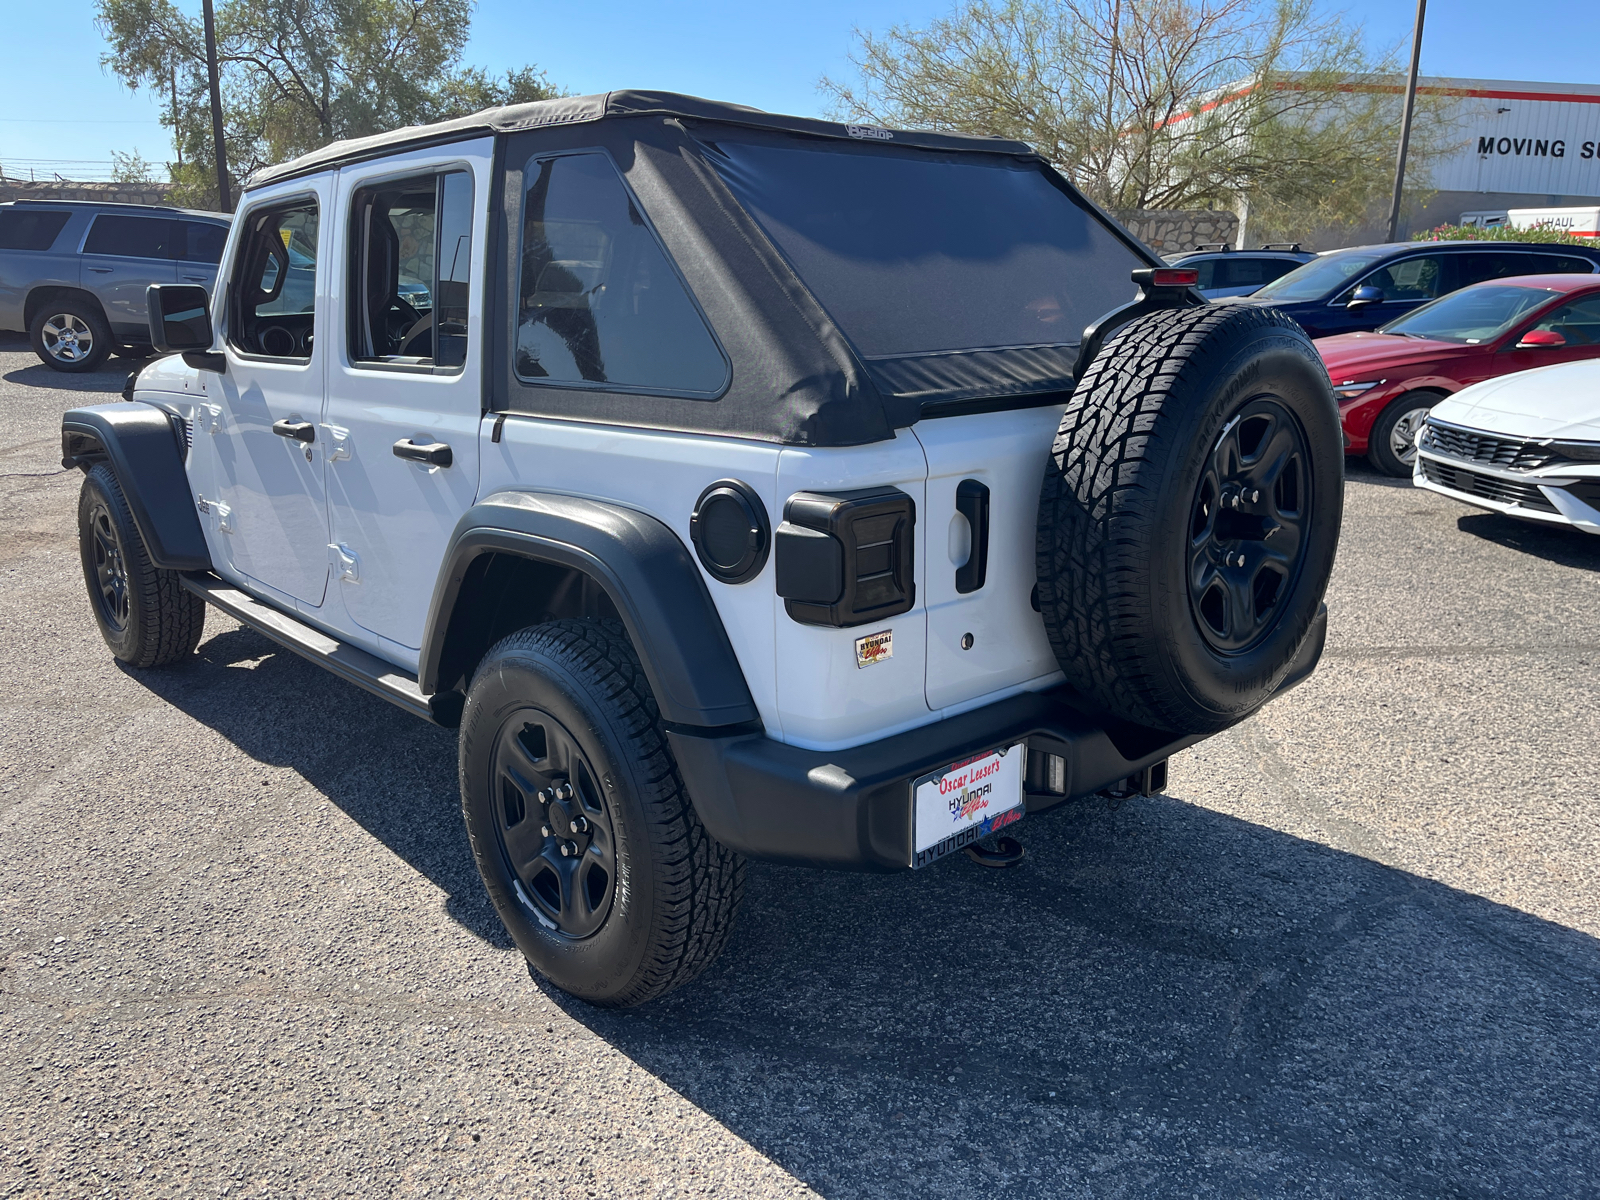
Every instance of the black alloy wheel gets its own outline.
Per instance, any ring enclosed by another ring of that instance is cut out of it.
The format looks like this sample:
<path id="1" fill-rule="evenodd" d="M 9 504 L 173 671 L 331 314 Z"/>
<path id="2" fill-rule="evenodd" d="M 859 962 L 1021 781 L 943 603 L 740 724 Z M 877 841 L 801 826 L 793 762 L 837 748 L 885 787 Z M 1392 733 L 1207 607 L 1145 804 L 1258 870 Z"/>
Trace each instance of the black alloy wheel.
<path id="1" fill-rule="evenodd" d="M 518 899 L 547 930 L 573 940 L 589 937 L 601 928 L 609 914 L 617 878 L 616 847 L 611 818 L 595 773 L 569 731 L 549 713 L 528 706 L 506 716 L 494 748 L 495 826 L 500 851 L 515 882 Z"/>
<path id="2" fill-rule="evenodd" d="M 103 501 L 95 500 L 88 515 L 94 585 L 90 592 L 100 620 L 114 635 L 126 632 L 130 613 L 128 570 L 123 549 L 109 509 Z"/>
<path id="3" fill-rule="evenodd" d="M 1226 655 L 1247 652 L 1270 634 L 1281 616 L 1280 599 L 1291 592 L 1302 567 L 1311 515 L 1307 473 L 1310 457 L 1306 435 L 1297 417 L 1277 398 L 1259 397 L 1245 404 L 1218 434 L 1196 489 L 1189 525 L 1188 578 L 1190 606 L 1202 635 L 1213 650 Z"/>

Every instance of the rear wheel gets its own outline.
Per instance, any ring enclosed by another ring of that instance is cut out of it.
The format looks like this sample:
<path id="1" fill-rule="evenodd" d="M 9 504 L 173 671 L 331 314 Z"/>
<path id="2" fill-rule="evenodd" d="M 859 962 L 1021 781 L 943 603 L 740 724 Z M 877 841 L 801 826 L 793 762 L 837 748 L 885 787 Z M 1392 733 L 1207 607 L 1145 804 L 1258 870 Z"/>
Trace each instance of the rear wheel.
<path id="1" fill-rule="evenodd" d="M 1428 414 L 1441 397 L 1437 393 L 1418 391 L 1404 394 L 1387 405 L 1374 423 L 1369 437 L 1368 460 L 1375 469 L 1393 477 L 1408 477 L 1412 475 L 1417 453 L 1415 440 Z"/>
<path id="2" fill-rule="evenodd" d="M 32 349 L 47 366 L 62 372 L 77 373 L 93 371 L 102 366 L 115 347 L 110 328 L 98 306 L 85 300 L 68 298 L 45 305 L 36 313 L 29 330 Z"/>
<path id="3" fill-rule="evenodd" d="M 460 783 L 465 820 L 479 870 L 502 920 L 533 969 L 564 991 L 598 1005 L 622 1007 L 646 1002 L 694 978 L 719 955 L 732 929 L 744 882 L 744 860 L 712 839 L 693 810 L 660 726 L 659 714 L 636 654 L 619 624 L 564 619 L 510 634 L 487 653 L 469 687 L 460 733 Z"/>
<path id="4" fill-rule="evenodd" d="M 106 463 L 91 468 L 80 491 L 79 516 L 80 554 L 92 611 L 104 639 L 116 658 L 134 667 L 158 667 L 181 661 L 192 654 L 204 631 L 205 603 L 182 586 L 177 572 L 153 566 L 117 477 Z"/>
<path id="5" fill-rule="evenodd" d="M 1065 411 L 1044 479 L 1038 525 L 1039 608 L 1067 681 L 1100 711 L 1149 727 L 1185 734 L 1212 732 L 1242 719 L 1268 698 L 1290 669 L 1311 630 L 1334 559 L 1341 519 L 1343 441 L 1326 371 L 1305 333 L 1288 317 L 1267 308 L 1212 305 L 1150 313 L 1118 330 L 1086 370 Z"/>

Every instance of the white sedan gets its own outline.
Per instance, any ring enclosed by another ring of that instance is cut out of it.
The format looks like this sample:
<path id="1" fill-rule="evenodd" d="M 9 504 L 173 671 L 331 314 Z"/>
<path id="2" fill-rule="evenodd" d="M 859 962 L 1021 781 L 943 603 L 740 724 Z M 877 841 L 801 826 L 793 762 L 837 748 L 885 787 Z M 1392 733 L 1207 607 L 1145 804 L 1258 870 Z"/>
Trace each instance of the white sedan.
<path id="1" fill-rule="evenodd" d="M 1415 485 L 1482 508 L 1529 520 L 1569 525 L 1600 535 L 1600 359 L 1567 363 L 1496 377 L 1468 387 L 1435 404 L 1418 436 L 1413 479 Z"/>

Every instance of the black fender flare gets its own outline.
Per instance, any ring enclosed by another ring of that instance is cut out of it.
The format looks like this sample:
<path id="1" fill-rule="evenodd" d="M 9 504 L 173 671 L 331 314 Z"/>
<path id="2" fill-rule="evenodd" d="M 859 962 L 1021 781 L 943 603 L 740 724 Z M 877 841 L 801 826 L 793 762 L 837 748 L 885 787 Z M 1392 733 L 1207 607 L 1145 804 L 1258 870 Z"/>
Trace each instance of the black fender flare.
<path id="1" fill-rule="evenodd" d="M 99 462 L 108 462 L 117 476 L 153 565 L 161 569 L 186 571 L 211 570 L 208 546 L 189 489 L 181 436 L 169 412 L 145 402 L 122 402 L 71 409 L 62 418 L 62 467 L 87 469 Z"/>
<path id="2" fill-rule="evenodd" d="M 737 659 L 696 562 L 679 537 L 659 519 L 633 509 L 565 495 L 510 491 L 493 494 L 469 509 L 456 524 L 432 598 L 420 655 L 418 683 L 424 695 L 437 692 L 454 612 L 464 578 L 474 560 L 486 553 L 509 554 L 580 571 L 590 577 L 609 595 L 637 651 L 668 728 L 722 728 L 757 724 L 760 717 Z"/>

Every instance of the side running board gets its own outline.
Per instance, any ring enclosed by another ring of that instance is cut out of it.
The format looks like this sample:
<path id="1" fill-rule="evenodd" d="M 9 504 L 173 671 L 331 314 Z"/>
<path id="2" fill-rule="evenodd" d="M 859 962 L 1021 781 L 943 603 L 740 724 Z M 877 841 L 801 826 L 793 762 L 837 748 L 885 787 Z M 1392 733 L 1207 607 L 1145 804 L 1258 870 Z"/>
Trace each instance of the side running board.
<path id="1" fill-rule="evenodd" d="M 426 720 L 437 720 L 428 699 L 419 689 L 415 677 L 356 647 L 345 644 L 289 615 L 262 603 L 209 574 L 192 573 L 180 576 L 183 586 L 210 604 L 298 655 Z"/>

